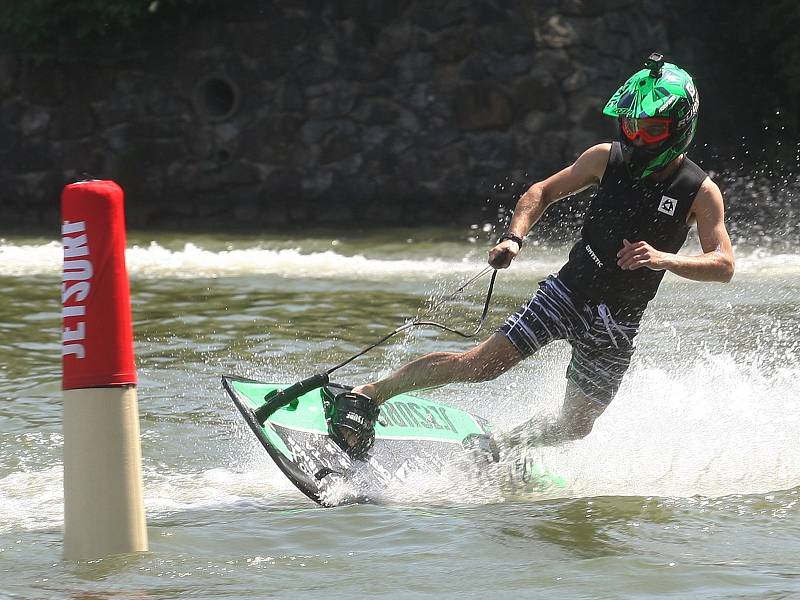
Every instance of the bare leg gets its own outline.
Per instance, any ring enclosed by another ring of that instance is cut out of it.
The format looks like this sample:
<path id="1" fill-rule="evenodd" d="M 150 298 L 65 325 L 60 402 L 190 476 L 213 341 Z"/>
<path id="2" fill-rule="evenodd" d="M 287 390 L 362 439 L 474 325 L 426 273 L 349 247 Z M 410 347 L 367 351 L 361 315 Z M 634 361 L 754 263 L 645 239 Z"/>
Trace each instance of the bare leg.
<path id="1" fill-rule="evenodd" d="M 608 407 L 588 398 L 572 381 L 568 379 L 564 402 L 557 422 L 561 431 L 564 441 L 580 439 L 587 436 L 591 431 L 595 421 Z"/>
<path id="2" fill-rule="evenodd" d="M 594 422 L 604 411 L 607 407 L 589 399 L 572 381 L 568 380 L 564 401 L 557 419 L 545 421 L 534 419 L 522 424 L 510 431 L 504 439 L 511 446 L 522 444 L 534 446 L 553 445 L 585 437 L 591 432 Z"/>
<path id="3" fill-rule="evenodd" d="M 478 382 L 493 379 L 508 370 L 522 360 L 522 356 L 505 336 L 496 333 L 466 352 L 434 352 L 413 360 L 385 378 L 365 385 L 356 387 L 353 391 L 365 394 L 379 404 L 396 395 L 410 391 L 438 386 L 455 382 Z"/>

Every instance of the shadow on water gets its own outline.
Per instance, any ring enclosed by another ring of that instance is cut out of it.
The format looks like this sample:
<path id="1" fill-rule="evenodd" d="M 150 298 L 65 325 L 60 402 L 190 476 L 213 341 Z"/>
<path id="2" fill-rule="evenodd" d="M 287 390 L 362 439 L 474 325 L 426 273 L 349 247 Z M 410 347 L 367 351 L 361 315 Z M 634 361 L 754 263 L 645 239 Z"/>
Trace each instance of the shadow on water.
<path id="1" fill-rule="evenodd" d="M 547 517 L 534 524 L 532 528 L 538 538 L 546 542 L 556 544 L 571 553 L 581 558 L 588 558 L 630 553 L 632 549 L 618 534 L 620 528 L 638 527 L 638 522 L 645 521 L 662 525 L 674 521 L 674 514 L 658 500 L 633 497 L 596 497 L 573 499 L 550 505 L 547 511 Z"/>
<path id="2" fill-rule="evenodd" d="M 607 556 L 635 555 L 646 540 L 660 540 L 665 543 L 696 543 L 695 551 L 702 553 L 714 536 L 739 523 L 745 516 L 750 527 L 779 527 L 784 520 L 789 522 L 800 515 L 800 486 L 791 489 L 755 495 L 734 495 L 712 498 L 699 496 L 688 498 L 668 498 L 627 496 L 603 496 L 544 501 L 521 505 L 491 506 L 491 516 L 484 525 L 491 536 L 503 546 L 526 548 L 532 543 L 551 544 L 580 559 L 589 559 Z"/>

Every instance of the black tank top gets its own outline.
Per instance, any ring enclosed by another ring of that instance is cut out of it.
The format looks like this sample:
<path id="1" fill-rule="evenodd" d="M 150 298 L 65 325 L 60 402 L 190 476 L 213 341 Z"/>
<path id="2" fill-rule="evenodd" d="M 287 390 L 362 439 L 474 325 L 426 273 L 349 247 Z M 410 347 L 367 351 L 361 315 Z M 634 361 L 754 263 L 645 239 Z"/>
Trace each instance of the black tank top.
<path id="1" fill-rule="evenodd" d="M 642 182 L 631 179 L 623 159 L 620 144 L 614 141 L 611 148 L 608 163 L 597 191 L 586 213 L 580 241 L 575 244 L 570 253 L 568 263 L 559 271 L 559 277 L 571 290 L 591 301 L 605 304 L 615 313 L 635 319 L 639 319 L 647 304 L 655 295 L 665 272 L 642 268 L 631 271 L 624 271 L 618 267 L 616 255 L 626 238 L 630 242 L 645 241 L 659 250 L 675 254 L 684 245 L 689 229 L 686 220 L 697 193 L 708 175 L 686 156 L 674 175 L 662 182 Z"/>

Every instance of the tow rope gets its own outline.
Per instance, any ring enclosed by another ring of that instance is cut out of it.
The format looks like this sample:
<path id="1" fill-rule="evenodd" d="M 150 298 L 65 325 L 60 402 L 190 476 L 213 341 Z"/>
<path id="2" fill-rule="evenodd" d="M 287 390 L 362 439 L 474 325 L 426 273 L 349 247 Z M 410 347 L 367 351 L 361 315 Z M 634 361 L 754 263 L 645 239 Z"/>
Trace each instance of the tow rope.
<path id="1" fill-rule="evenodd" d="M 415 327 L 426 326 L 434 327 L 467 339 L 475 337 L 481 330 L 488 313 L 496 277 L 498 271 L 493 266 L 489 265 L 459 286 L 454 292 L 438 301 L 428 308 L 426 312 L 431 313 L 445 303 L 451 300 L 473 283 L 491 271 L 493 271 L 488 288 L 481 316 L 475 328 L 470 334 L 434 321 L 417 319 L 399 326 L 376 342 L 370 345 L 338 364 L 322 372 L 300 381 L 283 390 L 276 390 L 265 396 L 265 403 L 255 411 L 255 417 L 262 426 L 271 415 L 279 409 L 289 404 L 304 394 L 314 389 L 322 387 L 328 384 L 330 374 L 345 366 L 366 353 L 379 346 L 398 334 Z"/>

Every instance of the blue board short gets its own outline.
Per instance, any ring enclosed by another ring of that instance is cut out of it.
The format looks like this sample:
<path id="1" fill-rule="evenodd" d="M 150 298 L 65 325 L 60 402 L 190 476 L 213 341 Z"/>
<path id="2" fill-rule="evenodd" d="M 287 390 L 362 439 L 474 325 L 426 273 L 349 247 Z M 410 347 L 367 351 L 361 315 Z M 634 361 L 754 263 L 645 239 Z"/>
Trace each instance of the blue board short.
<path id="1" fill-rule="evenodd" d="M 566 375 L 589 399 L 604 406 L 609 404 L 619 389 L 623 376 L 629 367 L 634 350 L 634 339 L 639 329 L 639 322 L 626 320 L 614 316 L 606 305 L 580 299 L 554 275 L 541 282 L 536 294 L 514 314 L 508 317 L 498 331 L 507 338 L 524 357 L 528 357 L 545 345 L 556 340 L 567 340 L 572 347 L 572 355 Z"/>

